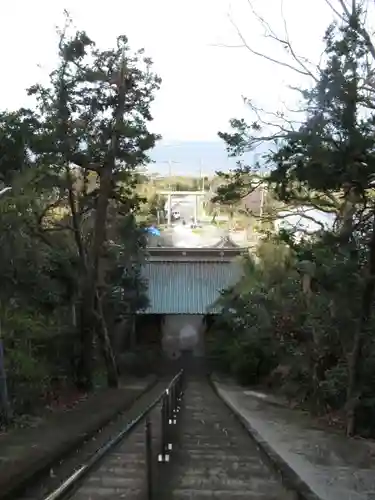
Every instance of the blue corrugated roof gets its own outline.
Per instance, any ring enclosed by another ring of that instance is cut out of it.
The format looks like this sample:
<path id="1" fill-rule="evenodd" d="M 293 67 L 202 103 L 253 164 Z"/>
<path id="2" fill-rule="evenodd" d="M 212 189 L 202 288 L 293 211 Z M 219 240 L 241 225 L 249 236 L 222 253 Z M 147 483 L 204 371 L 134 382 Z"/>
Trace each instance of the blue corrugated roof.
<path id="1" fill-rule="evenodd" d="M 148 282 L 148 293 L 151 306 L 144 313 L 149 314 L 206 314 L 208 308 L 218 299 L 220 291 L 236 283 L 240 277 L 241 269 L 237 262 L 159 262 L 155 261 L 146 263 L 143 270 L 144 276 Z"/>

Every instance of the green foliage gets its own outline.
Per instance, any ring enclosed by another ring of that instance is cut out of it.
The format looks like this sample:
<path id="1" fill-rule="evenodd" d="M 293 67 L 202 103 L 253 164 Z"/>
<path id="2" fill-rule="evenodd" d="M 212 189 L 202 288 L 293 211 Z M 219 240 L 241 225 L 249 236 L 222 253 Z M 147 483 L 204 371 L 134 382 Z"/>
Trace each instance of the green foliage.
<path id="1" fill-rule="evenodd" d="M 357 28 L 363 21 L 363 13 L 359 8 L 351 23 L 334 23 L 328 27 L 324 39 L 326 46 L 323 65 L 320 69 L 319 78 L 311 90 L 301 90 L 304 100 L 301 105 L 308 116 L 299 127 L 283 128 L 284 134 L 282 138 L 275 139 L 274 149 L 265 153 L 263 160 L 271 169 L 268 177 L 264 179 L 280 200 L 291 204 L 302 203 L 311 204 L 323 209 L 337 211 L 338 203 L 333 194 L 343 189 L 345 183 L 354 183 L 361 193 L 368 187 L 375 170 L 375 163 L 373 151 L 374 139 L 374 129 L 373 110 L 369 109 L 368 92 L 360 83 L 362 78 L 366 78 L 367 64 L 367 47 L 365 41 Z M 260 122 L 248 126 L 243 120 L 232 120 L 233 133 L 219 134 L 226 143 L 230 153 L 239 155 L 256 147 L 266 132 Z M 220 174 L 228 181 L 219 194 L 219 200 L 234 199 L 252 190 L 259 171 L 259 165 L 247 165 L 240 162 L 237 168 L 230 175 Z"/>
<path id="2" fill-rule="evenodd" d="M 137 349 L 132 350 L 125 353 L 120 356 L 119 367 L 122 373 L 130 374 L 130 375 L 142 377 L 147 375 L 155 369 L 159 360 L 160 353 L 156 349 L 146 348 L 144 346 Z"/>
<path id="3" fill-rule="evenodd" d="M 100 297 L 104 311 L 103 323 L 110 328 L 115 320 L 147 305 L 147 289 L 139 274 L 145 245 L 144 234 L 135 219 L 141 200 L 135 188 L 138 180 L 137 168 L 148 162 L 147 152 L 153 147 L 159 136 L 149 132 L 147 124 L 152 119 L 150 107 L 161 80 L 152 70 L 152 61 L 141 51 L 132 52 L 125 36 L 118 37 L 116 46 L 111 50 L 101 51 L 86 33 L 73 30 L 69 17 L 60 35 L 59 59 L 47 85 L 34 85 L 27 91 L 34 108 L 0 113 L 0 184 L 13 187 L 0 200 L 0 316 L 11 399 L 16 411 L 28 411 L 33 404 L 38 404 L 47 392 L 77 381 L 78 360 L 87 352 L 88 364 L 99 368 L 95 353 L 83 347 L 84 332 L 98 330 L 99 304 L 91 302 L 85 323 L 83 302 L 88 293 L 85 287 L 91 281 L 90 293 L 95 295 L 100 283 Z"/>
<path id="4" fill-rule="evenodd" d="M 315 412 L 325 412 L 345 409 L 348 374 L 347 360 L 351 349 L 352 333 L 357 324 L 361 308 L 362 277 L 353 272 L 353 263 L 345 253 L 337 254 L 320 241 L 295 243 L 293 250 L 282 241 L 273 237 L 262 242 L 259 247 L 257 263 L 250 261 L 244 263 L 244 277 L 233 290 L 225 292 L 220 301 L 223 311 L 211 334 L 210 354 L 216 368 L 232 374 L 242 383 L 249 384 L 264 383 L 283 391 L 290 397 L 308 405 Z M 373 409 L 368 407 L 375 395 L 373 382 L 375 374 L 373 361 L 375 354 L 373 337 L 367 338 L 363 370 L 365 383 L 361 405 L 361 430 L 368 429 Z M 305 272 L 300 270 L 303 259 L 312 251 L 316 265 L 314 291 L 308 302 L 302 289 L 302 278 Z M 286 370 L 282 377 L 279 370 Z"/>
<path id="5" fill-rule="evenodd" d="M 221 318 L 215 325 L 214 333 L 211 338 L 210 349 L 210 355 L 215 366 L 220 370 L 229 371 L 238 378 L 241 383 L 254 383 L 269 373 L 275 366 L 276 361 L 272 335 L 270 329 L 272 325 L 267 311 L 269 306 L 267 299 L 255 290 L 252 296 L 254 303 L 247 301 L 247 296 L 238 295 L 235 290 L 224 294 L 219 302 L 224 308 Z"/>
<path id="6" fill-rule="evenodd" d="M 144 228 L 138 226 L 133 215 L 130 215 L 122 219 L 117 220 L 117 226 L 118 243 L 111 246 L 108 252 L 108 258 L 109 266 L 107 278 L 107 282 L 110 283 L 106 302 L 106 306 L 108 310 L 107 314 L 111 316 L 112 320 L 118 320 L 130 314 L 134 314 L 138 311 L 148 307 L 147 286 L 142 277 L 141 273 L 141 269 L 143 261 L 143 254 L 146 244 Z M 129 239 L 128 244 L 124 244 L 125 238 Z"/>
<path id="7" fill-rule="evenodd" d="M 69 332 L 63 330 L 61 323 L 51 315 L 47 316 L 45 312 L 39 312 L 34 309 L 26 309 L 25 303 L 21 306 L 11 305 L 3 306 L 1 311 L 2 327 L 2 334 L 5 356 L 5 365 L 11 400 L 13 410 L 17 413 L 29 412 L 39 401 L 40 405 L 54 386 L 63 386 L 72 382 L 72 354 L 77 338 Z"/>
<path id="8" fill-rule="evenodd" d="M 375 141 L 373 91 L 366 83 L 374 70 L 369 58 L 371 35 L 367 33 L 363 3 L 353 2 L 338 20 L 327 28 L 324 40 L 326 47 L 321 64 L 309 89 L 300 89 L 300 110 L 304 117 L 301 123 L 293 123 L 280 112 L 270 112 L 263 120 L 261 114 L 248 99 L 249 108 L 256 111 L 257 121 L 249 125 L 243 120 L 232 120 L 232 133 L 220 134 L 231 154 L 239 155 L 254 148 L 266 138 L 271 140 L 269 116 L 276 116 L 273 150 L 265 154 L 263 160 L 270 169 L 265 181 L 280 207 L 306 206 L 335 215 L 336 221 L 332 232 L 321 231 L 297 241 L 286 230 L 262 242 L 258 252 L 258 265 L 249 269 L 236 291 L 246 304 L 237 314 L 241 319 L 247 317 L 249 307 L 258 311 L 266 300 L 267 321 L 259 321 L 259 339 L 271 332 L 279 365 L 268 381 L 274 383 L 278 381 L 289 395 L 310 405 L 313 411 L 341 410 L 346 414 L 347 434 L 375 432 L 373 424 L 374 406 L 374 373 L 373 318 L 371 314 L 375 288 L 375 209 L 373 191 L 375 168 Z M 227 176 L 218 197 L 218 203 L 227 203 L 252 190 L 260 166 L 239 163 L 237 169 Z M 241 361 L 242 352 L 232 350 L 231 343 L 226 350 Z M 233 297 L 227 297 L 223 309 L 232 308 Z M 228 323 L 228 329 L 237 337 L 236 323 Z M 247 332 L 253 324 L 245 322 L 242 332 Z M 253 363 L 246 361 L 251 374 Z"/>

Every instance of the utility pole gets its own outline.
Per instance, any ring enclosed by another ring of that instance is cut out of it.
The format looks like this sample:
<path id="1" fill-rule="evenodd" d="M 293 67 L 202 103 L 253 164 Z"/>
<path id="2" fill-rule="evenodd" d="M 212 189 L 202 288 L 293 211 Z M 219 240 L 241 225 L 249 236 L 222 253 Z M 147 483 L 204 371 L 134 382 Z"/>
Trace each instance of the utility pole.
<path id="1" fill-rule="evenodd" d="M 260 213 L 259 211 L 260 219 L 261 219 L 263 215 L 264 205 L 264 194 L 265 188 L 263 182 L 261 185 L 261 192 L 260 209 Z"/>
<path id="2" fill-rule="evenodd" d="M 168 185 L 168 189 L 170 192 L 167 199 L 167 222 L 169 228 L 171 225 L 171 219 L 172 201 L 171 186 L 172 166 L 174 164 L 179 164 L 180 162 L 169 160 L 167 161 L 163 161 L 159 163 L 161 163 L 168 164 L 169 180 Z"/>
<path id="3" fill-rule="evenodd" d="M 2 340 L 1 329 L 1 317 L 0 319 L 0 419 L 7 423 L 11 420 L 11 410 L 8 393 L 5 367 L 4 356 L 4 349 Z M 2 196 L 12 189 L 11 187 L 4 187 L 0 192 L 0 197 Z"/>
<path id="4" fill-rule="evenodd" d="M 170 160 L 166 160 L 168 161 L 162 161 L 159 163 L 168 164 L 168 176 L 169 180 L 168 189 L 171 190 L 171 184 L 172 170 L 172 166 L 173 164 L 177 164 L 181 163 L 176 161 Z"/>
<path id="5" fill-rule="evenodd" d="M 205 188 L 205 182 L 203 168 L 203 162 L 204 161 L 200 160 L 200 171 L 201 185 L 202 186 L 201 188 L 203 192 Z"/>
<path id="6" fill-rule="evenodd" d="M 196 196 L 196 213 L 198 213 L 199 217 L 203 211 L 204 204 L 205 200 L 204 197 L 200 197 L 199 202 Z M 200 163 L 200 170 L 201 188 L 203 194 L 205 190 L 205 180 L 203 166 L 203 161 L 201 158 Z"/>

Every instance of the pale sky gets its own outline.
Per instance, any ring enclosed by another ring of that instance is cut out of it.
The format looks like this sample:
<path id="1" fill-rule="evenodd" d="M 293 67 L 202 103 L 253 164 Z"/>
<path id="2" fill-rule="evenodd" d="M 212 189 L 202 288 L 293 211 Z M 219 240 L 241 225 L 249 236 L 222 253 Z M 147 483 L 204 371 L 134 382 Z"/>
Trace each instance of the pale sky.
<path id="1" fill-rule="evenodd" d="M 61 24 L 63 9 L 69 10 L 77 28 L 83 30 L 102 47 L 111 47 L 119 34 L 126 34 L 133 49 L 143 48 L 155 63 L 155 69 L 164 81 L 153 108 L 154 120 L 152 129 L 162 134 L 165 140 L 216 140 L 218 131 L 227 128 L 230 117 L 242 117 L 246 111 L 241 98 L 243 94 L 271 110 L 275 110 L 285 100 L 290 103 L 296 97 L 286 90 L 286 84 L 299 84 L 302 79 L 292 72 L 260 59 L 243 49 L 217 47 L 218 44 L 235 45 L 240 43 L 228 16 L 229 12 L 249 43 L 256 49 L 277 57 L 282 52 L 278 45 L 263 38 L 262 32 L 253 17 L 247 0 L 108 0 L 101 3 L 84 0 L 32 0 L 15 0 L 1 4 L 0 48 L 2 71 L 0 87 L 0 109 L 13 109 L 27 104 L 25 88 L 43 78 L 53 67 L 56 60 L 56 41 L 55 26 Z M 323 0 L 284 0 L 284 11 L 295 50 L 307 57 L 317 60 L 322 48 L 321 37 L 332 16 Z M 282 36 L 283 26 L 280 15 L 280 0 L 254 0 L 254 6 L 262 6 L 261 13 Z"/>

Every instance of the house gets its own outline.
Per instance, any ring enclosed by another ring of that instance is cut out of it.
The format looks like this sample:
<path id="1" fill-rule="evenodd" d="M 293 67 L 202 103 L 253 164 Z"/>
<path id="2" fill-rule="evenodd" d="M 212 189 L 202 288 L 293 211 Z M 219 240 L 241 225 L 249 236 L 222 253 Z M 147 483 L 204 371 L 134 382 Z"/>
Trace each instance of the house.
<path id="1" fill-rule="evenodd" d="M 255 216 L 260 216 L 263 211 L 265 199 L 265 187 L 262 186 L 257 188 L 253 191 L 242 198 L 240 204 L 241 208 L 249 212 Z"/>

